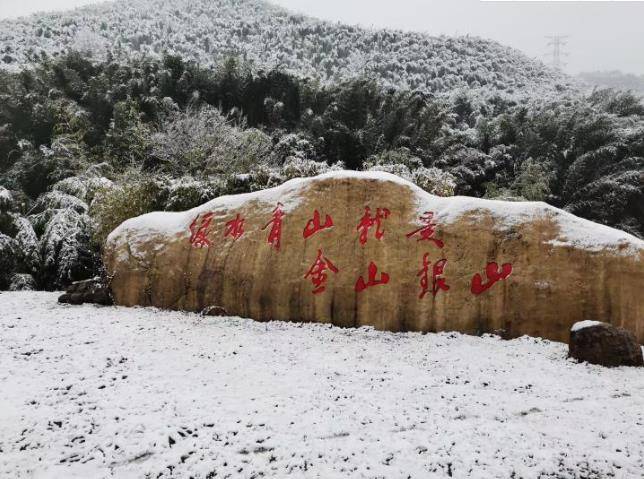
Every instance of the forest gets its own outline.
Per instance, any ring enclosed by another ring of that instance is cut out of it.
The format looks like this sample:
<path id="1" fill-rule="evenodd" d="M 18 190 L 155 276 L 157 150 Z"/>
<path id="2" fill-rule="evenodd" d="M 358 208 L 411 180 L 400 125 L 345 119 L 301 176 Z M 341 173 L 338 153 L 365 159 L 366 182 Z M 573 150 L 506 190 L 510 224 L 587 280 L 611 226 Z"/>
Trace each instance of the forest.
<path id="1" fill-rule="evenodd" d="M 15 69 L 48 58 L 56 58 L 74 49 L 103 62 L 109 57 L 128 62 L 135 58 L 159 58 L 168 53 L 207 67 L 216 67 L 229 56 L 237 57 L 253 67 L 271 70 L 276 68 L 308 78 L 333 83 L 367 75 L 386 86 L 448 94 L 458 88 L 466 87 L 483 95 L 492 95 L 499 91 L 513 96 L 541 96 L 574 90 L 576 81 L 517 50 L 493 41 L 473 36 L 432 36 L 425 33 L 383 29 L 372 29 L 321 20 L 294 13 L 262 0 L 119 0 L 90 6 L 73 11 L 37 15 L 20 19 L 0 21 L 0 67 Z"/>
<path id="2" fill-rule="evenodd" d="M 209 67 L 176 55 L 96 61 L 77 51 L 55 58 L 43 58 L 30 67 L 14 71 L 0 70 L 0 289 L 55 289 L 101 273 L 100 251 L 109 232 L 123 220 L 154 210 L 174 211 L 187 209 L 221 195 L 253 191 L 275 186 L 293 177 L 311 176 L 336 168 L 389 171 L 408 179 L 429 192 L 440 196 L 463 195 L 519 201 L 543 201 L 588 219 L 644 237 L 644 107 L 640 98 L 628 92 L 598 89 L 589 94 L 563 90 L 560 95 L 519 99 L 503 95 L 480 95 L 467 88 L 457 88 L 448 95 L 388 86 L 368 75 L 331 83 L 296 75 L 279 68 L 262 69 L 232 55 Z"/>

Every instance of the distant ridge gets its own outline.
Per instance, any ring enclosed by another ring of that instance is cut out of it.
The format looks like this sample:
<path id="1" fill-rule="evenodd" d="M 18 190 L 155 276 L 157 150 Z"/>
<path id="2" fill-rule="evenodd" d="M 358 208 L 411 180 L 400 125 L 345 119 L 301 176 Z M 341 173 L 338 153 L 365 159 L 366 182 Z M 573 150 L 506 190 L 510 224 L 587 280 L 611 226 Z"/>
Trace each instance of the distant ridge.
<path id="1" fill-rule="evenodd" d="M 369 29 L 318 20 L 295 14 L 260 0 L 122 0 L 82 8 L 64 13 L 38 14 L 18 19 L 0 21 L 0 66 L 15 68 L 46 56 L 57 56 L 71 49 L 88 51 L 101 58 L 109 53 L 116 58 L 146 55 L 159 56 L 165 52 L 177 54 L 205 65 L 212 65 L 231 55 L 239 56 L 259 68 L 281 67 L 299 75 L 316 78 L 324 82 L 335 82 L 361 75 L 373 77 L 388 86 L 416 89 L 442 94 L 462 88 L 479 91 L 486 96 L 499 93 L 510 96 L 532 97 L 576 88 L 575 81 L 514 49 L 476 37 L 436 37 L 421 33 Z"/>

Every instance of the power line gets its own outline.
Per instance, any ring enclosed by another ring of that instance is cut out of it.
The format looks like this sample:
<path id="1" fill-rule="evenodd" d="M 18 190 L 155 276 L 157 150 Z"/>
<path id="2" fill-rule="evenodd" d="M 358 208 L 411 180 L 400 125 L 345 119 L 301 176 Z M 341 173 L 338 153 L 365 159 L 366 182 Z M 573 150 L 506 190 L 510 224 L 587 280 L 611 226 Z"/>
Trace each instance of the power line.
<path id="1" fill-rule="evenodd" d="M 561 57 L 568 56 L 568 53 L 564 51 L 564 47 L 567 45 L 567 41 L 568 35 L 554 35 L 552 36 L 546 36 L 545 38 L 549 39 L 548 46 L 552 48 L 549 54 L 548 54 L 551 58 L 551 64 L 554 68 L 559 70 L 567 64 L 561 61 Z"/>

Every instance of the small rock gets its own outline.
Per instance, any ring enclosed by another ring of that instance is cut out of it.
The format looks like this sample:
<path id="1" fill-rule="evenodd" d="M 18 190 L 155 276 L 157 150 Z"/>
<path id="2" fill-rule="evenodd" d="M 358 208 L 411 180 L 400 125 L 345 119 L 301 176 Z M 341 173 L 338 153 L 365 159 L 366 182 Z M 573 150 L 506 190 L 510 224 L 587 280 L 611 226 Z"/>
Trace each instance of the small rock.
<path id="1" fill-rule="evenodd" d="M 576 324 L 571 328 L 569 346 L 569 357 L 582 361 L 609 367 L 624 366 L 644 366 L 644 358 L 642 350 L 633 333 L 622 328 L 615 327 L 607 323 L 592 321 L 583 321 Z"/>
<path id="2" fill-rule="evenodd" d="M 78 305 L 83 304 L 83 300 L 84 296 L 83 293 L 71 293 L 69 296 L 69 303 L 71 304 Z"/>
<path id="3" fill-rule="evenodd" d="M 74 282 L 67 288 L 66 293 L 60 296 L 58 300 L 61 303 L 75 304 L 76 305 L 88 303 L 103 305 L 112 305 L 113 302 L 109 287 L 105 284 L 101 278 L 97 277 L 89 280 Z"/>
<path id="4" fill-rule="evenodd" d="M 69 304 L 70 302 L 71 295 L 69 293 L 65 293 L 60 296 L 59 295 L 58 302 L 60 303 Z"/>
<path id="5" fill-rule="evenodd" d="M 112 305 L 113 302 L 108 290 L 104 288 L 97 290 L 85 294 L 85 301 L 83 302 L 104 305 Z"/>
<path id="6" fill-rule="evenodd" d="M 201 313 L 202 315 L 207 316 L 214 316 L 216 317 L 227 316 L 229 315 L 226 310 L 226 309 L 220 306 L 214 305 L 215 306 L 210 306 L 204 309 Z"/>

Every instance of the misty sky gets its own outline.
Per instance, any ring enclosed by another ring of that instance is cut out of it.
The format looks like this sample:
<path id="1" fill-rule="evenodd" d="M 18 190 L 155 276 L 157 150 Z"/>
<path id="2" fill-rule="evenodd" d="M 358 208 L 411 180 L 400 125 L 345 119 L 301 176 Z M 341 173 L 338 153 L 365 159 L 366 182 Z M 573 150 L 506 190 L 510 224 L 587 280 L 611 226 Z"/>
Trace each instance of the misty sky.
<path id="1" fill-rule="evenodd" d="M 317 17 L 367 26 L 396 28 L 423 31 L 433 34 L 471 34 L 494 39 L 522 50 L 531 56 L 548 61 L 545 35 L 569 35 L 565 70 L 571 72 L 620 69 L 626 72 L 644 74 L 644 2 L 609 1 L 579 2 L 510 2 L 470 0 L 273 0 L 274 2 L 295 10 Z M 0 18 L 21 15 L 41 10 L 62 9 L 92 3 L 92 0 L 0 0 Z"/>

